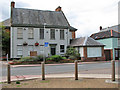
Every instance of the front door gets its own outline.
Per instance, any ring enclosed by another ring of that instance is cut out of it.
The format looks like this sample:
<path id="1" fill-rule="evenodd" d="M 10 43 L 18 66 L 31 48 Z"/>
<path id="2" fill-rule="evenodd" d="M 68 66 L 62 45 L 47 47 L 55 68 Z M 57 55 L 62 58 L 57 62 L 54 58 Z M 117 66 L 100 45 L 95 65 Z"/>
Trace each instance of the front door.
<path id="1" fill-rule="evenodd" d="M 110 50 L 104 50 L 106 60 L 111 60 L 111 55 Z"/>
<path id="2" fill-rule="evenodd" d="M 51 46 L 50 50 L 51 48 L 50 52 L 51 50 L 51 55 L 56 55 L 56 46 L 54 44 L 53 46 Z"/>

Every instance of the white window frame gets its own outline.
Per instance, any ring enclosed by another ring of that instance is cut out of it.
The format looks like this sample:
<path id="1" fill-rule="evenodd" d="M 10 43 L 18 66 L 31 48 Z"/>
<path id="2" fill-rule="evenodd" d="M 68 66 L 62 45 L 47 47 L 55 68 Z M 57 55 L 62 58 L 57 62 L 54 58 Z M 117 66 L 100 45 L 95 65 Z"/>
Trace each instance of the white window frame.
<path id="1" fill-rule="evenodd" d="M 23 56 L 23 47 L 21 46 L 17 46 L 17 56 Z M 19 48 L 18 49 L 18 47 L 19 47 Z"/>
<path id="2" fill-rule="evenodd" d="M 51 40 L 55 40 L 55 29 L 50 29 L 50 38 Z"/>
<path id="3" fill-rule="evenodd" d="M 102 57 L 102 48 L 100 47 L 87 47 L 87 57 Z"/>
<path id="4" fill-rule="evenodd" d="M 34 39 L 34 29 L 32 28 L 28 28 L 28 39 Z"/>
<path id="5" fill-rule="evenodd" d="M 23 28 L 17 28 L 17 39 L 23 39 Z"/>
<path id="6" fill-rule="evenodd" d="M 44 39 L 44 29 L 41 28 L 40 30 L 40 34 L 38 35 L 40 35 L 40 39 Z"/>
<path id="7" fill-rule="evenodd" d="M 64 30 L 62 28 L 60 31 L 60 40 L 64 40 L 65 38 L 64 34 Z"/>

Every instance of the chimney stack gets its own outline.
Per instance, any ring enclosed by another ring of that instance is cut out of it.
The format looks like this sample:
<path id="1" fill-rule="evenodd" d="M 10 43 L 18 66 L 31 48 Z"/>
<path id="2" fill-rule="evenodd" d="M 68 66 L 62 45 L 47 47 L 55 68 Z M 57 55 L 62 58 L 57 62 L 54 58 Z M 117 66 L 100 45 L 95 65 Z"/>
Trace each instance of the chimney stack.
<path id="1" fill-rule="evenodd" d="M 102 30 L 102 26 L 100 26 L 100 30 Z"/>
<path id="2" fill-rule="evenodd" d="M 62 11 L 62 9 L 59 5 L 55 10 L 56 11 Z"/>
<path id="3" fill-rule="evenodd" d="M 15 2 L 13 0 L 11 3 L 11 8 L 14 8 L 15 6 Z"/>

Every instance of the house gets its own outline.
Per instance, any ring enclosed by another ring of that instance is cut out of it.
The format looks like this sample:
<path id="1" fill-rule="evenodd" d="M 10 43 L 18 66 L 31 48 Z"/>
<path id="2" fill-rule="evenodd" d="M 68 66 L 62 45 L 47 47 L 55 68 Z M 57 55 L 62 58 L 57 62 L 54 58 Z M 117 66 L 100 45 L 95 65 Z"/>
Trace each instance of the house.
<path id="1" fill-rule="evenodd" d="M 75 47 L 76 49 L 80 54 L 81 60 L 84 61 L 90 61 L 101 60 L 105 60 L 104 49 L 104 44 L 101 43 L 96 41 L 93 39 L 89 37 L 82 37 L 78 38 L 72 39 L 71 44 L 69 46 Z"/>
<path id="2" fill-rule="evenodd" d="M 11 58 L 17 58 L 29 56 L 34 56 L 42 54 L 46 56 L 46 57 L 49 55 L 64 55 L 66 51 L 67 46 L 70 44 L 70 39 L 76 38 L 75 37 L 75 32 L 77 29 L 71 26 L 70 25 L 68 21 L 63 12 L 61 7 L 56 8 L 55 11 L 43 10 L 28 9 L 22 8 L 15 8 L 15 2 L 11 2 L 11 25 L 10 29 L 11 35 Z"/>
<path id="3" fill-rule="evenodd" d="M 105 51 L 104 49 L 106 60 L 119 60 L 120 58 L 120 32 L 118 32 L 119 30 L 120 29 L 116 28 L 117 30 L 113 30 L 111 26 L 110 30 L 108 27 L 107 30 L 101 28 L 99 32 L 97 33 L 92 34 L 90 37 L 91 37 L 97 41 L 102 43 L 105 44 L 105 49 L 104 47 Z M 115 27 L 113 28 L 115 29 Z"/>

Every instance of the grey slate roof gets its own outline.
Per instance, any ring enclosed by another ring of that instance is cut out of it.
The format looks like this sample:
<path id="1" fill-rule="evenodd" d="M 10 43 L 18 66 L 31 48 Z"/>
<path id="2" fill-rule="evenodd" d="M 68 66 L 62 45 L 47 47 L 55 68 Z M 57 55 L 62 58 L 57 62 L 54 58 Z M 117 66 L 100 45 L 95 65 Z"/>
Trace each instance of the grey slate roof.
<path id="1" fill-rule="evenodd" d="M 60 12 L 56 11 L 39 10 L 29 9 L 17 8 L 13 8 L 12 19 L 12 26 L 26 26 L 43 27 L 44 23 L 46 23 L 46 27 L 52 27 L 50 28 L 55 27 L 68 28 L 72 30 L 77 30 L 77 29 L 70 26 L 63 12 L 61 10 Z"/>
<path id="2" fill-rule="evenodd" d="M 119 25 L 115 25 L 110 27 L 104 28 L 101 30 L 99 31 L 101 32 L 111 30 L 111 29 L 115 31 L 120 32 L 120 23 Z"/>
<path id="3" fill-rule="evenodd" d="M 72 39 L 71 44 L 68 46 L 74 46 L 72 47 L 79 46 L 105 46 L 105 45 L 101 43 L 96 41 L 90 37 L 79 37 L 81 38 Z"/>
<path id="4" fill-rule="evenodd" d="M 101 31 L 97 33 L 91 34 L 93 35 L 89 36 L 96 40 L 99 39 L 109 38 L 113 37 L 116 38 L 120 38 L 120 33 L 116 31 L 112 30 L 104 30 L 106 31 Z"/>

